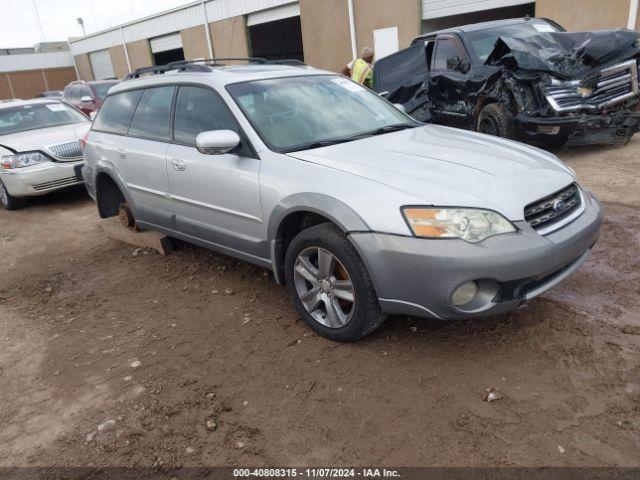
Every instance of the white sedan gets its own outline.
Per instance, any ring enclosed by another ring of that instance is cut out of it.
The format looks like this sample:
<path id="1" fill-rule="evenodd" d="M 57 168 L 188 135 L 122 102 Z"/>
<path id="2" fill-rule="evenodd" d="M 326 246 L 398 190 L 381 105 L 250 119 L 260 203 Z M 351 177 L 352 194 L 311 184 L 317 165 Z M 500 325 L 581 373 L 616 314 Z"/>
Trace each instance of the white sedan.
<path id="1" fill-rule="evenodd" d="M 42 195 L 71 186 L 81 184 L 82 152 L 80 146 L 80 139 L 88 130 L 91 124 L 90 119 L 74 108 L 63 102 L 49 99 L 19 100 L 0 103 L 0 206 L 7 210 L 11 210 L 20 207 L 24 198 Z"/>

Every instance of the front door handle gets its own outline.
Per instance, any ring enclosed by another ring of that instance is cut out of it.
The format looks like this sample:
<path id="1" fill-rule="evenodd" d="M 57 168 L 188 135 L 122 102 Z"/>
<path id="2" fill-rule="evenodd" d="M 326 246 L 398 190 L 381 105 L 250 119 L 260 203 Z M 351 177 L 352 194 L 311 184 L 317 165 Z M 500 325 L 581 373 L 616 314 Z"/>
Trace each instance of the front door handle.
<path id="1" fill-rule="evenodd" d="M 125 149 L 121 148 L 117 148 L 116 151 L 117 154 L 120 159 L 124 159 L 127 157 L 127 153 Z"/>
<path id="2" fill-rule="evenodd" d="M 175 170 L 180 172 L 186 170 L 187 166 L 185 162 L 181 160 L 176 158 L 172 158 L 171 161 L 172 165 Z"/>

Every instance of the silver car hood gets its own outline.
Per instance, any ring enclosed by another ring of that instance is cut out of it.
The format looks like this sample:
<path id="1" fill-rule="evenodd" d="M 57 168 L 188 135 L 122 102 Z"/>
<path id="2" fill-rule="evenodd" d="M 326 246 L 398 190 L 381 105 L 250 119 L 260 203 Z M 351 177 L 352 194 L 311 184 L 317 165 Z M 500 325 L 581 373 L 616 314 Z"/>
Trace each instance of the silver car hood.
<path id="1" fill-rule="evenodd" d="M 425 205 L 456 206 L 487 208 L 500 212 L 511 220 L 523 220 L 525 205 L 557 191 L 575 181 L 574 175 L 557 157 L 542 150 L 512 141 L 468 131 L 434 125 L 425 126 L 316 149 L 289 153 L 293 157 L 357 175 L 408 193 Z"/>
<path id="2" fill-rule="evenodd" d="M 50 127 L 19 132 L 0 136 L 0 154 L 4 153 L 2 147 L 8 148 L 18 152 L 37 150 L 42 150 L 47 146 L 75 141 L 81 138 L 91 126 L 91 121 Z"/>

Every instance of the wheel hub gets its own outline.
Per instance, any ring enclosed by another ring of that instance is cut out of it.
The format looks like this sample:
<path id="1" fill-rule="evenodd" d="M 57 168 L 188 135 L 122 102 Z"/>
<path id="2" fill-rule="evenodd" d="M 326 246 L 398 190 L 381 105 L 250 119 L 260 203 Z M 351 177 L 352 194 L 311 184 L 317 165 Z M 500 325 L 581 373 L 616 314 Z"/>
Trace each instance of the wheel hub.
<path id="1" fill-rule="evenodd" d="M 321 282 L 321 287 L 323 292 L 325 293 L 329 293 L 331 289 L 331 282 L 327 279 L 323 279 Z"/>

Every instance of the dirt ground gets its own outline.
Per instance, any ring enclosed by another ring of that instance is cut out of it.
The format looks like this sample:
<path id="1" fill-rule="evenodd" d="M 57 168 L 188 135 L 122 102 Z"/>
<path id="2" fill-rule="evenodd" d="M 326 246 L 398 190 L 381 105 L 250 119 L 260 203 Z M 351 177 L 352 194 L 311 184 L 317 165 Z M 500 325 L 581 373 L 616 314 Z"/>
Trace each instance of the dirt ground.
<path id="1" fill-rule="evenodd" d="M 81 192 L 64 193 L 37 200 L 24 210 L 0 213 L 0 466 L 186 466 L 190 465 L 297 466 L 375 465 L 380 466 L 640 466 L 640 142 L 639 138 L 624 148 L 595 148 L 558 152 L 577 172 L 582 184 L 594 191 L 605 204 L 607 218 L 591 260 L 567 281 L 519 311 L 487 319 L 447 323 L 402 317 L 391 318 L 379 332 L 356 344 L 336 344 L 312 334 L 296 316 L 286 293 L 265 270 L 185 244 L 167 258 L 110 240 L 102 234 L 94 204 Z M 499 401 L 484 402 L 489 388 L 497 389 Z"/>

